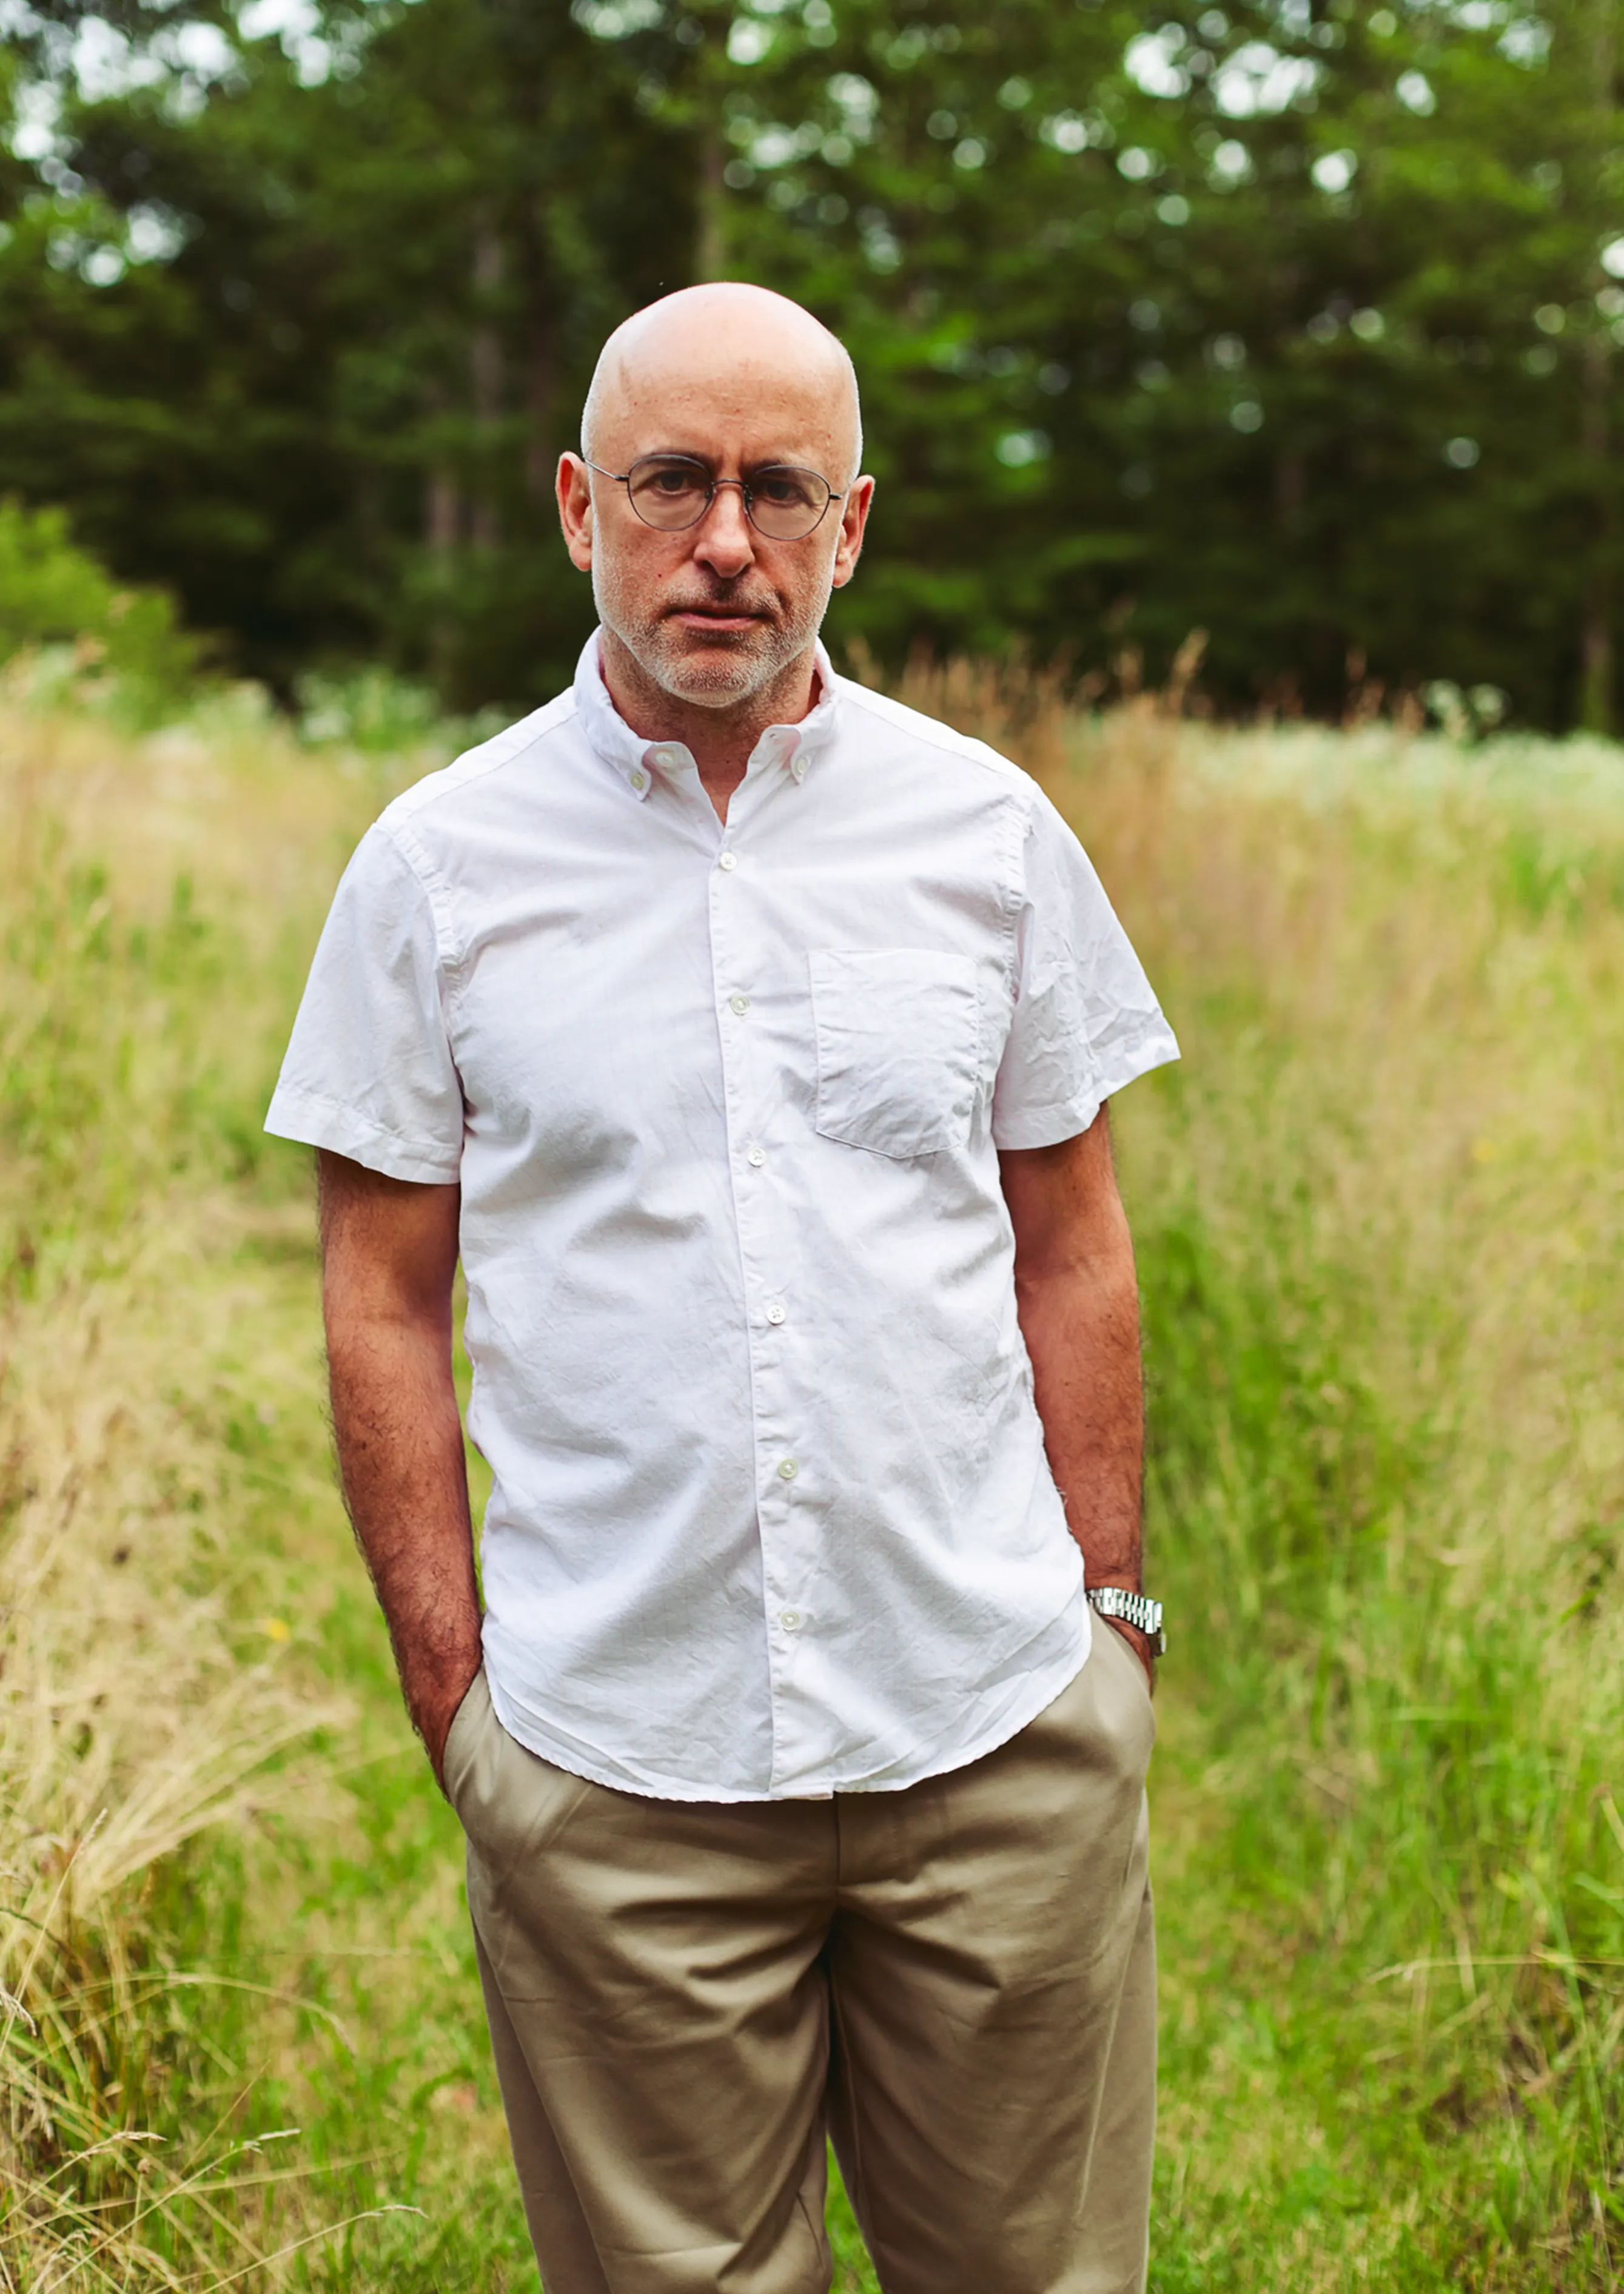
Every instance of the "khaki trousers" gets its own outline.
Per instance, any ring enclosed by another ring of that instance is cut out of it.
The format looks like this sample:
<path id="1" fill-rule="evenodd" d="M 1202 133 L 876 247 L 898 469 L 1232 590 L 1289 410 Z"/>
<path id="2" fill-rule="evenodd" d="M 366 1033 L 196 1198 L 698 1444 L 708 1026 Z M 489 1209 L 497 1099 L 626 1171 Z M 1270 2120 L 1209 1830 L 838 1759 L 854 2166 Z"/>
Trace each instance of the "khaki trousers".
<path id="1" fill-rule="evenodd" d="M 493 2044 L 530 2229 L 547 2294 L 825 2294 L 832 2267 L 824 2229 L 826 2132 L 831 2135 L 885 2294 L 1136 2294 L 1145 2284 L 1155 2093 L 1155 1967 L 1143 1781 L 1155 1729 L 1142 1670 L 1121 1638 L 1100 1624 L 1088 1664 L 1060 1696 L 1011 1743 L 968 1766 L 902 1791 L 743 1805 L 673 1803 L 626 1794 L 567 1775 L 517 1745 L 497 1721 L 482 1673 L 455 1719 L 445 1754 L 448 1787 L 468 1840 L 468 1893 Z"/>

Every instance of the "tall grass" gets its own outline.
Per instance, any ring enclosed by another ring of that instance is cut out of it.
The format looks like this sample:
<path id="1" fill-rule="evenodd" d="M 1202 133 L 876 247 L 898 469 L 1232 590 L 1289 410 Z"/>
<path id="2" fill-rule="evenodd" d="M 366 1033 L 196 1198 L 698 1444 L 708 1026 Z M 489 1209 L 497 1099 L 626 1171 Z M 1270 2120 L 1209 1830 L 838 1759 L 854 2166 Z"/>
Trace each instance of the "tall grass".
<path id="1" fill-rule="evenodd" d="M 1506 742 L 1474 751 L 1393 733 L 1222 732 L 1178 723 L 1162 697 L 1141 697 L 1081 728 L 1039 686 L 960 667 L 915 679 L 913 697 L 1023 752 L 1076 822 L 1146 952 L 1184 1042 L 1182 1070 L 1124 1098 L 1118 1127 L 1145 1291 L 1152 1431 L 1150 1556 L 1175 1633 L 1157 1784 L 1166 2001 L 1158 2284 L 1613 2285 L 1624 2241 L 1624 1612 L 1618 1579 L 1624 1500 L 1624 759 L 1610 750 Z"/>
<path id="2" fill-rule="evenodd" d="M 176 1891 L 206 1867 L 188 1850 L 246 1832 L 316 1777 L 276 1758 L 345 1713 L 329 1686 L 288 1661 L 297 1580 L 276 1515 L 326 1489 L 320 1439 L 302 1426 L 268 1459 L 279 1397 L 292 1382 L 304 1414 L 316 1367 L 310 1334 L 278 1324 L 275 1268 L 310 1263 L 307 1206 L 282 1173 L 264 1173 L 256 1116 L 321 888 L 307 874 L 336 866 L 364 799 L 230 712 L 135 749 L 88 716 L 37 716 L 14 705 L 0 720 L 8 838 L 0 868 L 4 972 L 0 1053 L 0 1501 L 4 1604 L 0 1685 L 0 2024 L 5 2113 L 0 2131 L 0 2271 L 6 2283 L 52 2288 L 213 2283 L 265 2251 L 259 2196 L 276 2170 L 241 2148 L 248 2120 L 221 2084 L 218 2003 L 253 1980 L 212 1954 L 197 1965 L 175 1960 Z"/>
<path id="3" fill-rule="evenodd" d="M 1124 1096 L 1116 1136 L 1141 1257 L 1152 1414 L 1150 1566 L 1173 1624 L 1154 1792 L 1164 1949 L 1163 2120 L 1153 2282 L 1159 2288 L 1607 2288 L 1624 2242 L 1624 1649 L 1617 1561 L 1624 1509 L 1624 769 L 1614 752 L 1192 726 L 1164 696 L 1079 713 L 1043 679 L 958 667 L 914 674 L 909 696 L 1022 754 L 1079 825 L 1181 1029 L 1185 1064 Z M 306 1170 L 256 1128 L 311 942 L 347 847 L 393 785 L 434 760 L 304 751 L 238 702 L 145 742 L 14 696 L 0 705 L 0 803 L 18 830 L 0 857 L 0 1858 L 1 2285 L 43 2288 L 532 2286 L 478 2025 L 450 1825 L 406 1737 L 326 1468 Z M 870 2283 L 847 2224 L 840 2283 Z"/>

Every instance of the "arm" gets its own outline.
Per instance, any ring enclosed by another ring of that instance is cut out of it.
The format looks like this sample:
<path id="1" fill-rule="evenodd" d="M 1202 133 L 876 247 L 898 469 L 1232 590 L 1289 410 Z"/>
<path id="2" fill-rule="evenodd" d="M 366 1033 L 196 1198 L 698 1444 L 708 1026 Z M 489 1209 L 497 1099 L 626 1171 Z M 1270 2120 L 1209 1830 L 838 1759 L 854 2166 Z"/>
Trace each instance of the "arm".
<path id="1" fill-rule="evenodd" d="M 451 1719 L 481 1664 L 480 1618 L 462 1434 L 452 1376 L 452 1285 L 458 1254 L 459 1186 L 400 1182 L 324 1150 L 318 1155 L 324 1307 L 335 1439 L 346 1507 L 387 1623 L 408 1710 L 443 1789 L 443 1756 Z"/>
<path id="2" fill-rule="evenodd" d="M 1089 1583 L 1141 1590 L 1141 1508 L 1143 1421 L 1136 1279 L 1131 1239 L 1115 1179 L 1107 1114 L 1103 1108 L 1087 1132 L 1053 1146 L 1002 1153 L 1001 1175 L 1016 1242 L 1015 1282 L 1020 1325 L 1033 1366 L 1035 1399 L 1052 1468 L 1064 1498 L 1069 1528 L 1084 1553 Z M 1132 1644 L 1153 1680 L 1153 1664 L 1144 1636 L 1123 1621 L 1108 1620 Z"/>

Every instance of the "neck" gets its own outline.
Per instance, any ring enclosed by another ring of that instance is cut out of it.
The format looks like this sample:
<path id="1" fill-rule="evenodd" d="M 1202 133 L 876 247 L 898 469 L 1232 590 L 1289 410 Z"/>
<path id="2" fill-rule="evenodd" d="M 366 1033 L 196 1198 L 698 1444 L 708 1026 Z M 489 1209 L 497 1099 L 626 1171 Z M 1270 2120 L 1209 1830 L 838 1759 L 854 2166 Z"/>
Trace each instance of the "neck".
<path id="1" fill-rule="evenodd" d="M 619 638 L 605 627 L 601 630 L 600 660 L 606 689 L 622 720 L 643 740 L 681 742 L 694 758 L 702 784 L 724 820 L 728 801 L 743 778 L 749 761 L 763 732 L 770 726 L 800 722 L 811 710 L 816 674 L 815 648 L 808 647 L 766 685 L 735 704 L 714 707 L 686 701 L 657 685 Z"/>

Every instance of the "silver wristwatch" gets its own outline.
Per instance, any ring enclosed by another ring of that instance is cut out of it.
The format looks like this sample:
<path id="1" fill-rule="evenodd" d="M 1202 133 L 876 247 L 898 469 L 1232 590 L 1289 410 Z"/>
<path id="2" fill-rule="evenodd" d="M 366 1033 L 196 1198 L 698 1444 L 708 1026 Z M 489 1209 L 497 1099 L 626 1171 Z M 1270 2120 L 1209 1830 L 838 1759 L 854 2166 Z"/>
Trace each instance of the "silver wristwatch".
<path id="1" fill-rule="evenodd" d="M 1155 1656 L 1165 1655 L 1166 1636 L 1163 1627 L 1163 1604 L 1141 1594 L 1109 1585 L 1087 1588 L 1085 1598 L 1097 1613 L 1105 1617 L 1121 1619 L 1146 1635 Z"/>

